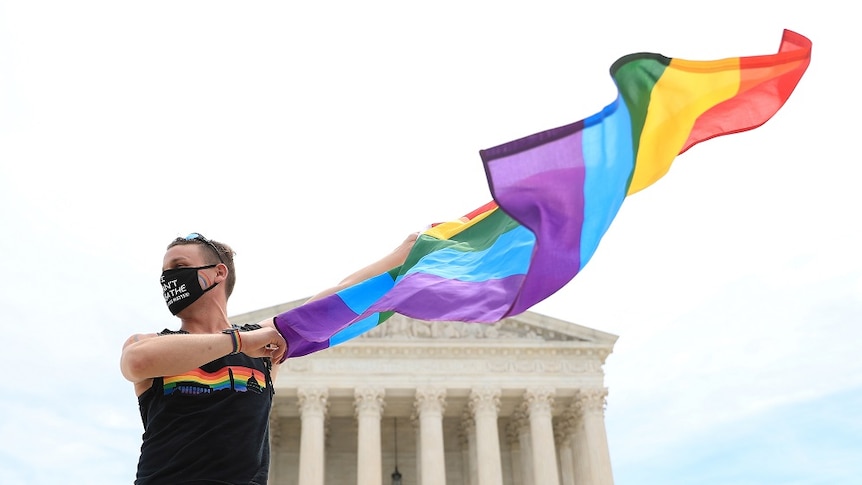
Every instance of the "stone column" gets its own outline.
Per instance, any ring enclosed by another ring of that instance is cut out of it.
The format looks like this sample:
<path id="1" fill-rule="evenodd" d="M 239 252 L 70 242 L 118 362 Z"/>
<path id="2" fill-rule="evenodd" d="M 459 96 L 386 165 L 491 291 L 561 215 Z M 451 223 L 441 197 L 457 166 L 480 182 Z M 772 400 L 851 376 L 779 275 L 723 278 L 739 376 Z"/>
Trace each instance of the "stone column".
<path id="1" fill-rule="evenodd" d="M 523 485 L 535 485 L 534 481 L 533 460 L 533 450 L 529 419 L 524 409 L 518 409 L 513 416 L 513 420 L 517 423 L 520 454 L 521 459 L 522 479 Z"/>
<path id="2" fill-rule="evenodd" d="M 358 425 L 357 454 L 357 485 L 378 484 L 382 483 L 381 421 L 383 406 L 384 390 L 377 388 L 357 388 L 355 392 L 355 399 L 354 403 Z"/>
<path id="3" fill-rule="evenodd" d="M 469 413 L 466 411 L 462 417 L 461 428 L 459 435 L 460 442 L 462 447 L 463 472 L 465 479 L 465 485 L 477 485 L 478 477 L 478 468 L 476 460 L 476 451 L 475 422 Z"/>
<path id="4" fill-rule="evenodd" d="M 555 390 L 548 388 L 536 388 L 525 391 L 525 402 L 530 424 L 533 463 L 534 483 L 544 485 L 559 485 L 557 462 L 552 421 L 552 409 Z"/>
<path id="5" fill-rule="evenodd" d="M 415 406 L 419 416 L 421 440 L 421 477 L 422 485 L 446 485 L 444 448 L 442 420 L 445 403 L 446 390 L 439 388 L 426 388 L 417 389 Z"/>
<path id="6" fill-rule="evenodd" d="M 587 446 L 591 476 L 589 483 L 597 485 L 613 485 L 613 478 L 606 432 L 604 421 L 604 411 L 606 403 L 607 389 L 585 389 L 580 391 L 579 402 L 581 406 L 584 437 Z"/>
<path id="7" fill-rule="evenodd" d="M 510 451 L 510 455 L 512 478 L 512 485 L 523 485 L 523 466 L 522 462 L 519 438 L 520 438 L 519 424 L 517 420 L 511 418 L 506 427 L 506 436 L 508 447 Z"/>
<path id="8" fill-rule="evenodd" d="M 422 463 L 421 429 L 418 410 L 411 415 L 411 424 L 413 425 L 415 434 L 416 462 L 416 485 L 422 485 L 422 476 L 421 461 Z"/>
<path id="9" fill-rule="evenodd" d="M 558 450 L 560 473 L 560 480 L 562 485 L 575 485 L 574 479 L 573 454 L 570 437 L 571 420 L 569 416 L 565 415 L 554 421 L 554 429 L 556 442 Z"/>
<path id="10" fill-rule="evenodd" d="M 503 483 L 499 441 L 499 433 L 497 420 L 500 403 L 500 389 L 481 388 L 471 390 L 469 401 L 469 406 L 475 421 L 475 433 L 477 448 L 476 460 L 478 465 L 478 485 L 499 485 Z"/>
<path id="11" fill-rule="evenodd" d="M 592 483 L 592 472 L 590 467 L 589 446 L 584 429 L 583 418 L 583 404 L 580 395 L 574 400 L 569 413 L 571 424 L 569 431 L 569 439 L 572 447 L 573 457 L 574 482 L 578 485 Z"/>
<path id="12" fill-rule="evenodd" d="M 328 391 L 324 389 L 303 388 L 298 390 L 298 403 L 301 419 L 300 453 L 299 468 L 299 485 L 324 485 L 324 478 L 325 450 L 324 451 L 325 435 L 324 422 L 328 404 Z"/>

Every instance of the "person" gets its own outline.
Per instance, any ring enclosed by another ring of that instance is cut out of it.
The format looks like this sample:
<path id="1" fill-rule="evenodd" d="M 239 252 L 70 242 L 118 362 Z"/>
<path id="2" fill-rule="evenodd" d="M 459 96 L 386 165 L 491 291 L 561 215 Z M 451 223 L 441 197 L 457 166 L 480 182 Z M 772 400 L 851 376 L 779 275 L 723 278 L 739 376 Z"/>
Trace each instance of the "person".
<path id="1" fill-rule="evenodd" d="M 269 464 L 269 417 L 279 364 L 288 349 L 286 342 L 271 320 L 236 327 L 228 321 L 227 303 L 235 284 L 234 252 L 230 246 L 194 233 L 184 238 L 177 238 L 169 244 L 163 259 L 161 282 L 165 301 L 171 313 L 180 319 L 180 329 L 133 335 L 123 344 L 120 362 L 121 374 L 134 385 L 144 429 L 135 484 L 266 484 Z M 403 264 L 417 236 L 414 232 L 392 252 L 347 277 L 338 284 L 318 293 L 308 301 L 319 299 Z"/>

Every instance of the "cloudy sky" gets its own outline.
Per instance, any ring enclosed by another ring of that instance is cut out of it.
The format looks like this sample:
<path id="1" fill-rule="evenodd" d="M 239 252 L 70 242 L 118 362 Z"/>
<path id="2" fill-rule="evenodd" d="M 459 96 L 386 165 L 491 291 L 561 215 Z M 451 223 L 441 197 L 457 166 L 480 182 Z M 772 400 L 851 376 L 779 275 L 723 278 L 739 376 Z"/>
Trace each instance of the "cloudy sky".
<path id="1" fill-rule="evenodd" d="M 644 51 L 695 60 L 775 53 L 785 27 L 810 37 L 814 44 L 812 64 L 788 103 L 762 128 L 700 144 L 679 158 L 663 180 L 627 200 L 589 265 L 569 285 L 533 310 L 620 336 L 606 367 L 609 398 L 606 419 L 617 485 L 855 484 L 862 473 L 862 320 L 862 272 L 858 149 L 852 116 L 861 109 L 850 77 L 858 43 L 851 15 L 826 8 L 827 3 L 723 1 L 714 9 L 687 1 L 622 2 L 474 1 L 253 2 L 0 1 L 0 307 L 7 378 L 0 395 L 0 484 L 131 483 L 142 429 L 132 386 L 119 375 L 118 362 L 122 341 L 131 334 L 175 327 L 157 286 L 164 247 L 172 238 L 195 231 L 230 244 L 237 250 L 239 283 L 228 308 L 232 315 L 309 296 L 393 248 L 407 234 L 430 223 L 455 218 L 490 200 L 478 150 L 585 118 L 612 101 L 616 93 L 607 68 L 622 55 Z"/>

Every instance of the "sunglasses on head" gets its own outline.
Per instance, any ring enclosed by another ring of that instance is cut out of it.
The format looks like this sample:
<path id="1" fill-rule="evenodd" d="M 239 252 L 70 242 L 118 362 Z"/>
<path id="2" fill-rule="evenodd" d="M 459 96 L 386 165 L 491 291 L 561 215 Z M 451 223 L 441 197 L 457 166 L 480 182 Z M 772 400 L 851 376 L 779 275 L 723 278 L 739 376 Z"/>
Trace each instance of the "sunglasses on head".
<path id="1" fill-rule="evenodd" d="M 209 246 L 216 254 L 221 263 L 225 265 L 225 263 L 218 248 L 208 239 L 202 235 L 198 233 L 192 233 L 182 239 L 189 241 L 195 240 L 203 242 Z"/>

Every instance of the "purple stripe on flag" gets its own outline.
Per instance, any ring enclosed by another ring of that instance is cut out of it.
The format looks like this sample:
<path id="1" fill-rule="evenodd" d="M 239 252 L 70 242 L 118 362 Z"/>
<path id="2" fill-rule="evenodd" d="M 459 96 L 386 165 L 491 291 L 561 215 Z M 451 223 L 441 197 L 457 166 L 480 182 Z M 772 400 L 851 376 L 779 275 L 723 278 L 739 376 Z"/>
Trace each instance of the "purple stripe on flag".
<path id="1" fill-rule="evenodd" d="M 289 311 L 280 315 L 275 318 L 277 328 L 285 339 L 288 345 L 288 349 L 284 358 L 303 356 L 329 347 L 329 339 L 318 342 L 310 341 L 304 338 L 294 331 L 287 322 L 290 317 Z"/>
<path id="2" fill-rule="evenodd" d="M 368 312 L 381 311 L 395 311 L 409 317 L 426 320 L 445 321 L 458 321 L 484 323 L 493 323 L 504 317 L 524 278 L 521 274 L 498 279 L 475 282 L 455 280 L 423 273 L 411 273 L 398 282 L 393 289 L 370 308 Z"/>
<path id="3" fill-rule="evenodd" d="M 348 307 L 339 296 L 335 294 L 300 306 L 289 310 L 276 317 L 276 327 L 284 333 L 283 327 L 288 327 L 300 337 L 309 341 L 316 342 L 328 341 L 329 337 L 341 330 L 358 315 Z"/>
<path id="4" fill-rule="evenodd" d="M 580 244 L 584 205 L 583 190 L 585 171 L 582 148 L 582 133 L 583 123 L 579 122 L 511 142 L 481 153 L 494 199 L 504 211 L 535 234 L 536 240 L 533 257 L 521 290 L 511 308 L 504 316 L 519 314 L 560 289 L 580 271 Z"/>

